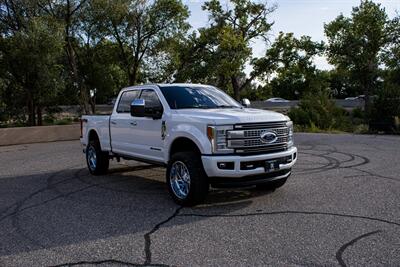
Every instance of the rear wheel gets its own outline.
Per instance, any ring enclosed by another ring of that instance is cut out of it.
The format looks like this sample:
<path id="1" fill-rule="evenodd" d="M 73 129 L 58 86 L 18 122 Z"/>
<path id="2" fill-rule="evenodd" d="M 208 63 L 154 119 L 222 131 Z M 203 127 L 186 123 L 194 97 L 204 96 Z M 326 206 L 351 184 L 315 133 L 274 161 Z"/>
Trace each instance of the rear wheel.
<path id="1" fill-rule="evenodd" d="M 167 168 L 166 177 L 168 189 L 174 201 L 178 204 L 184 206 L 192 206 L 203 202 L 208 192 L 209 188 L 208 178 L 203 168 L 200 157 L 196 153 L 190 152 L 178 152 L 172 156 Z"/>
<path id="2" fill-rule="evenodd" d="M 103 152 L 101 149 L 100 144 L 98 140 L 93 140 L 89 142 L 89 144 L 86 149 L 86 159 L 88 168 L 91 174 L 95 175 L 99 175 L 106 174 L 108 170 L 109 166 L 109 159 L 108 152 Z"/>

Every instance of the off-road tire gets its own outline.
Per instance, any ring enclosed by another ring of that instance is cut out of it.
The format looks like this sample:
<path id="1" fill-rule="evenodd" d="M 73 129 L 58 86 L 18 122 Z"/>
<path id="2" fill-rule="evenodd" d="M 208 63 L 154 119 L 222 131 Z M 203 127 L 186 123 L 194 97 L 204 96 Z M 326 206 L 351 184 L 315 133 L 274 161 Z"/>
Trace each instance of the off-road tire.
<path id="1" fill-rule="evenodd" d="M 91 140 L 86 148 L 86 159 L 88 168 L 90 173 L 94 175 L 103 175 L 107 173 L 109 166 L 109 157 L 108 152 L 103 152 L 101 149 L 100 144 L 98 140 Z M 89 156 L 91 149 L 94 149 L 94 151 L 96 155 L 96 161 L 95 166 L 92 166 L 89 162 Z"/>
<path id="2" fill-rule="evenodd" d="M 209 189 L 209 185 L 208 178 L 203 168 L 202 163 L 200 156 L 196 153 L 192 152 L 178 152 L 172 155 L 167 167 L 166 176 L 166 180 L 168 189 L 170 194 L 173 199 L 178 205 L 185 206 L 193 206 L 202 203 L 206 197 L 208 193 Z M 170 179 L 171 169 L 175 162 L 182 162 L 186 167 L 190 175 L 190 183 L 189 192 L 185 198 L 181 198 L 176 195 L 171 185 Z"/>

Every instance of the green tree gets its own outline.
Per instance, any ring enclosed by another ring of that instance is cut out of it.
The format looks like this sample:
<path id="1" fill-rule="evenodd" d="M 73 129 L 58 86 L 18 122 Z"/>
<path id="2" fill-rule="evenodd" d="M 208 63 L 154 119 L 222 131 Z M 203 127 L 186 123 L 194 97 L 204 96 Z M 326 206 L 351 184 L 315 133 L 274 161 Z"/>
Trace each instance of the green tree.
<path id="1" fill-rule="evenodd" d="M 42 125 L 42 114 L 43 108 L 52 104 L 63 82 L 59 79 L 63 67 L 59 64 L 62 53 L 62 35 L 60 31 L 59 25 L 40 18 L 32 18 L 27 25 L 26 29 L 17 32 L 12 36 L 3 39 L 1 47 L 5 51 L 1 62 L 7 66 L 7 71 L 6 75 L 9 80 L 9 87 L 21 92 L 21 95 L 12 95 L 15 97 L 25 99 L 29 117 L 28 121 L 29 125 Z"/>
<path id="2" fill-rule="evenodd" d="M 118 45 L 107 40 L 103 40 L 93 45 L 83 45 L 77 52 L 79 60 L 79 66 L 83 79 L 83 85 L 86 91 L 96 90 L 96 94 L 95 98 L 91 99 L 90 103 L 93 113 L 95 113 L 95 103 L 104 103 L 109 99 L 116 96 L 120 90 L 122 88 L 128 84 L 128 77 L 124 70 L 120 65 L 118 59 Z"/>
<path id="3" fill-rule="evenodd" d="M 293 33 L 280 33 L 275 41 L 267 51 L 265 57 L 258 59 L 254 62 L 255 66 L 255 72 L 260 73 L 259 79 L 264 78 L 264 81 L 269 82 L 274 95 L 289 99 L 297 99 L 307 92 L 315 92 L 327 88 L 325 73 L 317 69 L 313 61 L 316 55 L 321 55 L 324 50 L 324 44 L 321 42 L 313 42 L 309 36 L 302 36 L 299 38 L 295 38 Z"/>
<path id="4" fill-rule="evenodd" d="M 268 20 L 269 15 L 275 10 L 275 6 L 270 7 L 262 3 L 257 3 L 250 0 L 232 0 L 230 6 L 225 10 L 219 0 L 206 1 L 202 8 L 209 13 L 210 25 L 207 27 L 199 29 L 199 34 L 194 34 L 189 37 L 186 47 L 181 48 L 182 54 L 176 77 L 177 81 L 201 81 L 205 80 L 222 87 L 228 88 L 227 91 L 232 90 L 234 97 L 238 100 L 240 96 L 240 92 L 249 86 L 256 78 L 259 73 L 253 72 L 243 80 L 243 75 L 246 64 L 252 64 L 253 60 L 251 43 L 257 40 L 267 41 L 269 32 L 272 25 Z"/>
<path id="5" fill-rule="evenodd" d="M 159 55 L 168 50 L 164 48 L 170 39 L 182 37 L 186 33 L 189 26 L 186 21 L 189 15 L 187 7 L 179 0 L 134 1 L 130 0 L 119 0 L 115 1 L 101 0 L 92 0 L 90 3 L 94 17 L 98 22 L 98 26 L 103 35 L 109 38 L 118 45 L 119 51 L 119 58 L 129 78 L 129 84 L 133 85 L 139 82 L 147 82 L 144 70 L 144 63 L 153 60 L 153 64 L 157 64 L 159 68 L 163 66 L 165 57 Z"/>
<path id="6" fill-rule="evenodd" d="M 382 60 L 386 67 L 386 77 L 385 81 L 392 84 L 397 87 L 400 92 L 400 16 L 399 14 L 391 20 L 387 25 L 386 29 L 388 36 L 388 42 L 383 50 L 382 56 Z"/>
<path id="7" fill-rule="evenodd" d="M 342 15 L 338 16 L 335 20 L 325 25 L 325 33 L 328 39 L 328 54 L 329 62 L 342 72 L 348 73 L 350 79 L 356 82 L 358 88 L 357 92 L 365 94 L 365 108 L 368 113 L 370 109 L 370 94 L 374 92 L 374 88 L 376 87 L 379 75 L 380 53 L 382 49 L 388 41 L 386 27 L 388 19 L 385 10 L 380 5 L 369 0 L 363 0 L 359 7 L 354 7 L 350 17 L 346 17 Z"/>
<path id="8" fill-rule="evenodd" d="M 71 87 L 75 93 L 79 95 L 79 102 L 85 114 L 90 112 L 89 105 L 89 98 L 88 93 L 85 89 L 79 67 L 79 64 L 77 56 L 77 50 L 79 47 L 80 43 L 78 42 L 80 30 L 80 26 L 85 23 L 82 19 L 83 17 L 84 11 L 83 11 L 88 4 L 88 0 L 32 0 L 31 2 L 41 9 L 40 10 L 48 16 L 62 24 L 64 41 L 64 55 L 66 61 L 64 65 L 68 74 L 65 78 L 68 78 L 67 87 Z"/>

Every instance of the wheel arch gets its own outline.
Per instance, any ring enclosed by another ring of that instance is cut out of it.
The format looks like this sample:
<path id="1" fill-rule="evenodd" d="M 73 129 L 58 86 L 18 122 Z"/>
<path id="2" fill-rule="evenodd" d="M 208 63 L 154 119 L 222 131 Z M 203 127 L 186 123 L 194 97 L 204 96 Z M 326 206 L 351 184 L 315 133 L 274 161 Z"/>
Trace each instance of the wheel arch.
<path id="1" fill-rule="evenodd" d="M 176 138 L 172 141 L 168 151 L 168 161 L 174 153 L 191 151 L 201 155 L 201 150 L 199 146 L 197 145 L 195 141 L 190 138 L 181 136 Z"/>
<path id="2" fill-rule="evenodd" d="M 90 141 L 97 140 L 99 141 L 100 139 L 98 134 L 96 130 L 94 129 L 90 129 L 88 132 L 87 139 L 89 144 Z"/>

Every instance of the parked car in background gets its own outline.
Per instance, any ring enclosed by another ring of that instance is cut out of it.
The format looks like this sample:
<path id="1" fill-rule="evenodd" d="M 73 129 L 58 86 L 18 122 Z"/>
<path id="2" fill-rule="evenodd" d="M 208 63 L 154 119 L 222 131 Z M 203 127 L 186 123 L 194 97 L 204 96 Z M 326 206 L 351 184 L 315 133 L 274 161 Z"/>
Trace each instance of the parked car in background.
<path id="1" fill-rule="evenodd" d="M 359 98 L 357 97 L 346 97 L 345 100 L 356 100 Z"/>
<path id="2" fill-rule="evenodd" d="M 282 98 L 276 97 L 274 98 L 270 98 L 264 101 L 267 102 L 279 102 L 286 103 L 291 101 Z"/>
<path id="3" fill-rule="evenodd" d="M 293 142 L 293 124 L 289 117 L 276 112 L 247 108 L 249 101 L 243 101 L 243 106 L 224 92 L 212 86 L 187 84 L 159 84 L 137 86 L 126 88 L 120 92 L 111 115 L 83 115 L 81 121 L 81 140 L 89 171 L 95 175 L 106 174 L 110 159 L 131 159 L 155 164 L 166 167 L 166 181 L 171 196 L 178 204 L 189 206 L 202 202 L 209 191 L 209 186 L 224 187 L 257 185 L 272 190 L 283 186 L 290 175 L 297 158 L 297 150 Z"/>
<path id="4" fill-rule="evenodd" d="M 355 97 L 348 97 L 344 99 L 346 100 L 365 100 L 366 96 L 364 95 L 359 95 Z M 372 99 L 372 100 L 377 98 L 377 95 L 370 95 L 369 98 Z"/>

